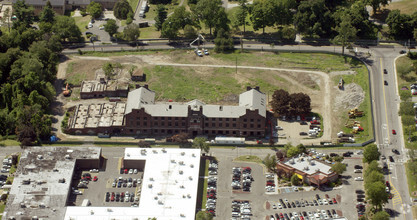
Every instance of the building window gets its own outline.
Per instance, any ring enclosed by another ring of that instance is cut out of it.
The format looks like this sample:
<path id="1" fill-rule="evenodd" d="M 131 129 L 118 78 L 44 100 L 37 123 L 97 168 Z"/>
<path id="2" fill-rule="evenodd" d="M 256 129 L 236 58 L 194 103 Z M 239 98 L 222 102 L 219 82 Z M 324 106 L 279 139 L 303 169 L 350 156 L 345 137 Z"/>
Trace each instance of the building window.
<path id="1" fill-rule="evenodd" d="M 146 121 L 142 123 L 144 124 L 142 125 L 147 126 L 147 122 Z"/>
<path id="2" fill-rule="evenodd" d="M 182 122 L 182 126 L 185 126 L 185 122 Z"/>
<path id="3" fill-rule="evenodd" d="M 247 124 L 243 124 L 243 127 L 246 128 L 247 128 Z"/>
<path id="4" fill-rule="evenodd" d="M 147 117 L 143 117 L 145 118 L 142 120 L 147 121 Z"/>
<path id="5" fill-rule="evenodd" d="M 243 135 L 246 135 L 248 133 L 245 131 L 244 130 Z"/>
<path id="6" fill-rule="evenodd" d="M 224 119 L 227 121 L 229 121 L 229 118 Z"/>
<path id="7" fill-rule="evenodd" d="M 227 126 L 225 127 L 229 127 L 229 123 L 224 124 Z"/>
<path id="8" fill-rule="evenodd" d="M 128 130 L 131 132 L 133 132 L 133 129 Z"/>
<path id="9" fill-rule="evenodd" d="M 221 124 L 220 122 L 219 127 L 222 127 L 222 123 Z"/>
<path id="10" fill-rule="evenodd" d="M 165 117 L 161 117 L 161 120 L 165 120 Z"/>
<path id="11" fill-rule="evenodd" d="M 175 122 L 175 126 L 178 126 L 178 122 Z"/>
<path id="12" fill-rule="evenodd" d="M 245 122 L 247 122 L 247 119 L 245 118 L 242 120 Z"/>
<path id="13" fill-rule="evenodd" d="M 158 126 L 158 122 L 154 122 L 154 126 Z"/>
<path id="14" fill-rule="evenodd" d="M 227 134 L 229 134 L 229 131 L 224 132 Z"/>
<path id="15" fill-rule="evenodd" d="M 254 132 L 251 131 L 250 134 L 252 137 L 254 134 Z"/>
<path id="16" fill-rule="evenodd" d="M 250 119 L 251 122 L 254 122 L 254 119 Z"/>
<path id="17" fill-rule="evenodd" d="M 146 133 L 148 132 L 147 129 L 144 129 L 143 132 Z"/>
<path id="18" fill-rule="evenodd" d="M 257 122 L 261 122 L 261 119 L 257 119 Z"/>
<path id="19" fill-rule="evenodd" d="M 212 123 L 212 127 L 215 127 L 215 123 Z"/>
<path id="20" fill-rule="evenodd" d="M 205 126 L 208 127 L 209 125 L 209 123 L 205 123 Z"/>
<path id="21" fill-rule="evenodd" d="M 136 125 L 139 126 L 140 126 L 140 122 L 137 122 Z"/>
<path id="22" fill-rule="evenodd" d="M 261 125 L 259 124 L 256 126 L 259 128 L 261 128 Z"/>
<path id="23" fill-rule="evenodd" d="M 172 126 L 171 122 L 168 122 L 168 125 L 169 127 Z"/>
<path id="24" fill-rule="evenodd" d="M 261 134 L 261 132 L 257 132 L 257 135 L 260 136 Z"/>
<path id="25" fill-rule="evenodd" d="M 250 128 L 253 128 L 255 126 L 252 124 L 250 124 Z"/>
<path id="26" fill-rule="evenodd" d="M 222 118 L 219 118 L 219 121 L 222 121 Z"/>
<path id="27" fill-rule="evenodd" d="M 236 124 L 234 122 L 233 125 L 234 129 L 236 126 Z"/>
<path id="28" fill-rule="evenodd" d="M 171 120 L 171 117 L 168 117 L 168 120 Z"/>
<path id="29" fill-rule="evenodd" d="M 236 135 L 236 131 L 233 131 L 233 134 Z"/>
<path id="30" fill-rule="evenodd" d="M 166 124 L 163 122 L 161 122 L 161 126 L 164 126 Z"/>
<path id="31" fill-rule="evenodd" d="M 235 122 L 236 120 L 236 118 L 234 118 L 231 120 Z"/>
<path id="32" fill-rule="evenodd" d="M 158 133 L 158 129 L 155 129 L 154 132 L 156 135 Z"/>
<path id="33" fill-rule="evenodd" d="M 165 133 L 165 130 L 163 129 L 161 129 L 161 133 Z"/>
<path id="34" fill-rule="evenodd" d="M 208 130 L 205 130 L 204 133 L 207 134 L 208 134 Z"/>

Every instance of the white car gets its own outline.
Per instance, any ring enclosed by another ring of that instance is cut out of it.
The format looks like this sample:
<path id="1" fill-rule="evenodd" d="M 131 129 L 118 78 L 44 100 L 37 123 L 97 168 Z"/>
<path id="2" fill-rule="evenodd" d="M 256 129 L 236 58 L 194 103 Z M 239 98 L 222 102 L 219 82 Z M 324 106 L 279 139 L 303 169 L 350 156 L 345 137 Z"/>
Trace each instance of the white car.
<path id="1" fill-rule="evenodd" d="M 92 28 L 93 26 L 92 22 L 91 24 L 90 22 L 88 25 L 88 28 Z"/>
<path id="2" fill-rule="evenodd" d="M 353 179 L 356 181 L 363 181 L 363 178 L 361 177 L 357 177 Z"/>
<path id="3" fill-rule="evenodd" d="M 283 130 L 283 128 L 279 126 L 276 126 L 275 129 L 278 130 Z"/>
<path id="4" fill-rule="evenodd" d="M 133 171 L 134 174 L 137 174 L 138 172 L 137 168 L 136 170 L 135 168 Z"/>
<path id="5" fill-rule="evenodd" d="M 277 209 L 276 205 L 274 203 L 272 206 L 273 209 Z"/>
<path id="6" fill-rule="evenodd" d="M 279 202 L 278 205 L 277 205 L 279 209 L 282 209 L 283 207 Z"/>
<path id="7" fill-rule="evenodd" d="M 201 51 L 199 50 L 195 50 L 195 53 L 200 57 L 204 56 L 203 55 Z"/>
<path id="8" fill-rule="evenodd" d="M 128 171 L 129 174 L 133 174 L 133 169 L 129 169 L 129 173 Z"/>
<path id="9" fill-rule="evenodd" d="M 329 204 L 327 200 L 328 199 L 323 199 L 322 201 L 324 205 L 328 205 Z"/>
<path id="10" fill-rule="evenodd" d="M 205 55 L 209 55 L 209 53 L 207 49 L 205 49 L 203 50 Z"/>
<path id="11" fill-rule="evenodd" d="M 100 30 L 104 30 L 104 26 L 100 26 L 99 29 Z"/>
<path id="12" fill-rule="evenodd" d="M 285 203 L 286 203 L 290 202 L 285 198 L 283 199 Z"/>

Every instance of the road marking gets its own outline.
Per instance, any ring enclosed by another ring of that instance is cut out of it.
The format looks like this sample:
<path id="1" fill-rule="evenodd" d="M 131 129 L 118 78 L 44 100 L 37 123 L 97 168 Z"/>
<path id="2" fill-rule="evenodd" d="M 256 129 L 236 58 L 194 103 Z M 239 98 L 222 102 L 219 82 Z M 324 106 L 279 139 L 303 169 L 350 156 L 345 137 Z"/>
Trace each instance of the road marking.
<path id="1" fill-rule="evenodd" d="M 395 206 L 403 203 L 402 200 L 401 196 L 392 183 L 392 177 L 390 173 L 389 175 L 389 179 L 391 188 L 391 192 L 393 192 L 394 196 L 392 200 L 393 204 L 393 208 L 395 211 Z M 404 212 L 403 211 L 404 220 L 406 220 L 406 217 Z M 397 219 L 397 217 L 394 218 Z"/>
<path id="2" fill-rule="evenodd" d="M 381 75 L 382 77 L 383 88 L 384 104 L 386 118 L 386 122 L 387 123 L 386 125 L 388 129 L 388 116 L 387 111 L 386 98 L 385 91 L 384 76 L 383 69 L 382 58 L 380 58 Z M 389 143 L 390 137 L 388 130 L 387 128 L 387 138 L 386 138 L 388 141 L 389 142 L 384 141 L 386 144 Z"/>

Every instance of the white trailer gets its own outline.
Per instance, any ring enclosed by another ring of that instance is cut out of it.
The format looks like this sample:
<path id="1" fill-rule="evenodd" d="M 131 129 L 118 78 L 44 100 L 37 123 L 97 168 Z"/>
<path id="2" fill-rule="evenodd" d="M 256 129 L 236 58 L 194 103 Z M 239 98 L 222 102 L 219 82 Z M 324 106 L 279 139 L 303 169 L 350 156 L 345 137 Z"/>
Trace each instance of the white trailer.
<path id="1" fill-rule="evenodd" d="M 84 199 L 81 206 L 86 207 L 90 205 L 90 203 L 89 199 Z"/>
<path id="2" fill-rule="evenodd" d="M 242 145 L 240 144 L 245 144 L 245 138 L 235 137 L 216 137 L 215 139 L 215 143 L 218 144 L 231 144 L 231 145 L 235 144 Z"/>

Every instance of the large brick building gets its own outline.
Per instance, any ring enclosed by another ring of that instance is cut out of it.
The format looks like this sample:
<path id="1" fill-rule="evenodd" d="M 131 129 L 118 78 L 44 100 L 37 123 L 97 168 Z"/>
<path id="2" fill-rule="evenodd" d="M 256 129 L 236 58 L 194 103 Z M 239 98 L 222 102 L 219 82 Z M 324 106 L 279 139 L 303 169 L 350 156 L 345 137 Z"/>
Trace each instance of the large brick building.
<path id="1" fill-rule="evenodd" d="M 81 107 L 86 108 L 85 106 L 78 106 L 75 116 L 70 121 L 68 132 L 76 134 L 117 133 L 134 136 L 167 136 L 180 133 L 185 132 L 192 136 L 202 135 L 213 136 L 221 135 L 228 136 L 261 137 L 265 136 L 266 114 L 266 98 L 265 94 L 259 91 L 259 87 L 253 88 L 248 87 L 246 92 L 239 95 L 239 106 L 209 105 L 197 100 L 193 100 L 187 103 L 175 103 L 171 102 L 163 103 L 155 103 L 155 92 L 150 90 L 145 86 L 129 92 L 127 101 L 124 108 L 119 108 L 117 117 L 120 117 L 120 109 L 124 109 L 124 115 L 122 124 L 119 120 L 112 120 L 112 115 L 107 114 L 105 119 L 99 107 L 97 111 L 90 111 L 88 106 L 84 111 L 77 111 Z M 100 120 L 120 122 L 116 124 L 108 123 L 100 123 Z M 88 122 L 96 119 L 97 123 L 90 123 Z M 119 107 L 123 103 L 118 103 Z"/>

